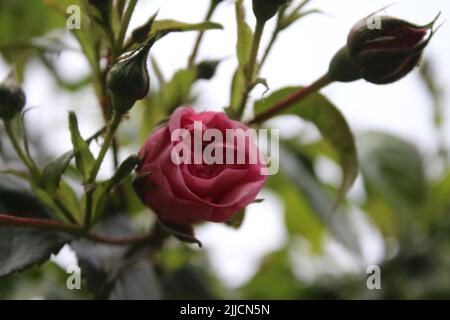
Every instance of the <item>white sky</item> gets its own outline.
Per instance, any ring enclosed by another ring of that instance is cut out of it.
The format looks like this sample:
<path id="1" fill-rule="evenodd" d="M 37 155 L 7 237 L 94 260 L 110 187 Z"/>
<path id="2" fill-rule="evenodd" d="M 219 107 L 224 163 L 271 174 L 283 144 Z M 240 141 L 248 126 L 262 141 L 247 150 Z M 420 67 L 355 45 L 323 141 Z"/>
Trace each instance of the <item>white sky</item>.
<path id="1" fill-rule="evenodd" d="M 371 0 L 315 0 L 308 7 L 321 9 L 325 14 L 309 16 L 282 34 L 261 75 L 267 79 L 272 90 L 289 85 L 307 84 L 325 72 L 330 59 L 338 49 L 344 45 L 347 34 L 352 25 L 364 16 L 393 3 L 393 1 Z M 376 86 L 361 81 L 349 84 L 335 84 L 322 91 L 339 107 L 356 133 L 369 129 L 379 129 L 398 134 L 419 146 L 422 151 L 433 151 L 436 147 L 435 133 L 431 124 L 432 112 L 431 100 L 421 85 L 416 71 L 406 78 L 390 86 Z M 223 279 L 233 286 L 238 285 L 247 279 L 256 268 L 258 260 L 269 251 L 281 246 L 286 239 L 281 212 L 283 205 L 267 193 L 268 201 L 251 207 L 243 228 L 236 232 L 219 225 L 212 225 L 201 228 L 199 235 L 210 254 L 211 262 Z M 29 106 L 41 106 L 37 110 L 30 113 L 29 120 L 33 125 L 33 135 L 44 133 L 43 138 L 51 152 L 56 155 L 70 148 L 70 140 L 66 124 L 67 110 L 76 109 L 79 114 L 82 131 L 86 136 L 98 129 L 98 109 L 91 89 L 73 96 L 59 93 L 52 80 L 38 64 L 32 64 L 28 70 L 25 86 Z M 159 18 L 168 18 L 191 22 L 197 22 L 202 20 L 209 0 L 140 0 L 131 26 L 136 26 L 142 23 L 159 8 Z M 211 59 L 233 57 L 236 42 L 233 1 L 225 0 L 216 13 L 213 20 L 224 24 L 225 30 L 208 32 L 200 52 L 200 58 Z M 158 59 L 167 78 L 178 68 L 184 67 L 193 44 L 195 33 L 169 35 L 152 49 L 154 56 Z M 199 84 L 195 90 L 200 96 L 200 109 L 218 110 L 228 102 L 230 79 L 236 65 L 235 58 L 229 58 L 220 67 L 218 74 L 212 82 Z M 444 21 L 450 15 L 450 0 L 402 0 L 388 9 L 386 13 L 420 23 L 430 22 L 440 10 Z M 445 90 L 450 79 L 449 57 L 450 47 L 450 28 L 448 24 L 444 24 L 426 50 L 425 57 L 432 58 L 437 68 L 437 77 Z M 89 69 L 82 57 L 75 53 L 62 53 L 57 64 L 66 79 L 77 79 Z M 450 137 L 450 96 L 447 91 L 445 99 L 447 137 Z M 380 256 L 380 248 L 364 248 L 371 252 L 366 260 L 371 261 Z M 8 73 L 8 67 L 0 59 L 0 79 Z M 248 8 L 248 21 L 253 27 L 254 21 L 250 8 L 251 1 L 247 0 Z M 297 130 L 297 122 L 293 122 L 287 130 Z M 262 39 L 266 43 L 271 34 L 267 32 Z M 255 90 L 254 97 L 260 96 L 262 91 Z"/>

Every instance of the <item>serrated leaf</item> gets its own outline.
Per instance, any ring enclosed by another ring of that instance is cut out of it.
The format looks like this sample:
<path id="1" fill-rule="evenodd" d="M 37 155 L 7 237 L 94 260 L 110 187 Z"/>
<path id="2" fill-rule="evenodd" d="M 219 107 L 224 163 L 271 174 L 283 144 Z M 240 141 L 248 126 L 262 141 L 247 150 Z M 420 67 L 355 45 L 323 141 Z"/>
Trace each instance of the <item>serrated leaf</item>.
<path id="1" fill-rule="evenodd" d="M 46 231 L 28 228 L 10 227 L 2 226 L 0 222 L 0 277 L 16 272 L 21 271 L 33 266 L 41 264 L 49 259 L 51 254 L 55 254 L 68 242 L 73 238 L 69 235 L 51 231 Z"/>
<path id="2" fill-rule="evenodd" d="M 159 285 L 157 280 L 153 272 L 154 267 L 151 262 L 147 260 L 143 260 L 141 255 L 133 256 L 129 256 L 130 246 L 114 246 L 96 243 L 83 239 L 72 242 L 71 246 L 75 251 L 79 260 L 80 265 L 83 271 L 82 275 L 86 281 L 86 285 L 94 294 L 97 299 L 155 299 L 160 298 Z M 115 213 L 103 220 L 96 227 L 96 232 L 105 236 L 125 237 L 135 234 L 129 219 L 123 214 L 119 213 Z"/>
<path id="3" fill-rule="evenodd" d="M 335 202 L 335 207 L 344 199 L 347 192 L 353 184 L 358 174 L 358 162 L 356 149 L 353 135 L 347 122 L 342 114 L 329 100 L 319 93 L 313 93 L 312 95 L 284 110 L 281 114 L 289 114 L 296 115 L 314 124 L 318 129 L 324 138 L 333 148 L 339 156 L 339 160 L 342 170 L 342 181 Z M 298 87 L 290 87 L 276 91 L 266 98 L 255 102 L 255 113 L 258 114 L 268 109 L 275 104 L 299 89 Z"/>
<path id="4" fill-rule="evenodd" d="M 69 112 L 69 128 L 71 133 L 72 143 L 74 150 L 75 160 L 77 169 L 86 181 L 93 167 L 95 160 L 90 150 L 87 142 L 82 138 L 78 128 L 78 122 L 76 116 L 74 112 Z"/>
<path id="5" fill-rule="evenodd" d="M 47 190 L 53 193 L 60 187 L 61 178 L 74 156 L 74 151 L 70 151 L 65 153 L 59 157 L 51 161 L 45 168 L 43 172 L 43 178 L 44 184 Z"/>

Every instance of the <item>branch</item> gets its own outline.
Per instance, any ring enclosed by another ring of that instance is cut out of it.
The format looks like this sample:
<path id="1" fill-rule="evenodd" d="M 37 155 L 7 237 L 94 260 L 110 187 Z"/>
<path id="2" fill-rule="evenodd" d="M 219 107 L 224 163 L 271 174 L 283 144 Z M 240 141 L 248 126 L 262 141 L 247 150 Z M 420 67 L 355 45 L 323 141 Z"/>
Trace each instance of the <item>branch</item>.
<path id="1" fill-rule="evenodd" d="M 47 219 L 29 218 L 18 217 L 4 214 L 0 214 L 0 226 L 31 228 L 41 230 L 56 231 L 69 233 L 79 237 L 85 238 L 97 242 L 112 245 L 119 245 L 123 246 L 141 243 L 147 241 L 151 241 L 155 236 L 153 232 L 143 235 L 124 237 L 119 238 L 101 235 L 92 232 L 86 233 L 84 227 L 77 225 L 64 223 Z"/>
<path id="2" fill-rule="evenodd" d="M 250 124 L 259 124 L 271 118 L 296 103 L 306 98 L 310 95 L 318 91 L 332 82 L 327 75 L 325 75 L 307 87 L 301 88 L 292 94 L 276 104 L 264 112 L 254 117 L 255 118 L 248 122 Z"/>

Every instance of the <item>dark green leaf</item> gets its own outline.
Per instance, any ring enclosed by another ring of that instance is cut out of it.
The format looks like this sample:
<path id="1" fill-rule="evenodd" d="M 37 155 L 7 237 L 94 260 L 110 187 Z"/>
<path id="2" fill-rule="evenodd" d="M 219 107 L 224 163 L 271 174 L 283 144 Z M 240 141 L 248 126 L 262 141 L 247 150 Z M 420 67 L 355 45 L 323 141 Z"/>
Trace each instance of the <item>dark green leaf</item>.
<path id="1" fill-rule="evenodd" d="M 284 110 L 282 114 L 292 114 L 300 117 L 315 124 L 324 138 L 332 145 L 339 157 L 340 163 L 342 170 L 342 181 L 335 203 L 335 207 L 344 197 L 353 184 L 358 174 L 358 163 L 355 144 L 353 135 L 344 117 L 338 109 L 327 99 L 319 93 L 314 93 L 307 98 Z M 299 89 L 295 87 L 280 89 L 264 99 L 260 100 L 255 103 L 255 113 L 257 114 L 266 110 L 275 104 Z"/>
<path id="2" fill-rule="evenodd" d="M 107 183 L 109 188 L 111 188 L 118 185 L 131 174 L 135 167 L 138 165 L 139 161 L 138 157 L 135 155 L 131 155 L 125 160 L 124 160 L 115 173 L 111 179 L 109 179 Z"/>
<path id="3" fill-rule="evenodd" d="M 59 188 L 60 184 L 61 178 L 74 156 L 74 151 L 70 151 L 65 153 L 61 156 L 51 161 L 45 168 L 43 174 L 43 179 L 46 189 L 50 192 L 54 193 Z"/>
<path id="4" fill-rule="evenodd" d="M 62 233 L 25 228 L 11 227 L 0 226 L 0 277 L 37 265 L 41 264 L 49 259 L 51 254 L 56 254 L 64 245 L 71 240 L 71 236 Z"/>
<path id="5" fill-rule="evenodd" d="M 87 240 L 78 240 L 71 244 L 77 255 L 81 267 L 83 271 L 83 276 L 89 289 L 93 292 L 96 298 L 103 299 L 156 299 L 160 297 L 159 290 L 159 285 L 154 273 L 152 264 L 139 255 L 135 256 L 129 256 L 130 247 L 126 246 L 115 246 L 95 243 Z M 134 231 L 129 220 L 125 215 L 119 213 L 115 213 L 101 221 L 96 227 L 96 232 L 105 236 L 124 237 L 133 235 Z"/>
<path id="6" fill-rule="evenodd" d="M 416 212 L 424 203 L 426 191 L 426 185 L 422 160 L 420 155 L 414 146 L 392 135 L 381 133 L 371 133 L 363 136 L 358 139 L 358 145 L 361 167 L 366 184 L 370 195 L 374 193 L 388 202 L 397 211 L 401 213 L 409 213 Z"/>
<path id="7" fill-rule="evenodd" d="M 71 112 L 69 114 L 69 126 L 71 134 L 77 168 L 86 181 L 95 162 L 94 157 L 89 149 L 88 143 L 81 137 L 78 127 L 78 122 L 75 113 Z"/>
<path id="8" fill-rule="evenodd" d="M 158 281 L 152 263 L 146 260 L 140 260 L 128 265 L 126 269 L 124 269 L 116 280 L 109 298 L 111 300 L 158 300 L 162 298 Z"/>

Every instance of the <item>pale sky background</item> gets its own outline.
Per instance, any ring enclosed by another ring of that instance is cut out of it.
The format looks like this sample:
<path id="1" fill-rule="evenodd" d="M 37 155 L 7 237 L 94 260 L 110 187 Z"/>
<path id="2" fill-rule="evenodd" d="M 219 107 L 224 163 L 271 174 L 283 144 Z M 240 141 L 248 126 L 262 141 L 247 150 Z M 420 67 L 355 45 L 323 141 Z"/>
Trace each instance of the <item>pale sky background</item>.
<path id="1" fill-rule="evenodd" d="M 355 22 L 377 10 L 394 3 L 386 0 L 315 0 L 307 7 L 321 9 L 325 14 L 309 16 L 283 33 L 262 72 L 272 90 L 285 86 L 307 84 L 323 74 L 335 52 L 344 45 L 348 32 Z M 417 145 L 423 153 L 436 150 L 436 134 L 432 126 L 432 101 L 422 86 L 416 70 L 406 78 L 390 86 L 375 86 L 362 81 L 349 84 L 334 84 L 323 91 L 345 115 L 354 133 L 377 129 L 397 134 Z M 283 204 L 269 193 L 263 191 L 264 203 L 251 206 L 243 227 L 237 232 L 221 225 L 208 224 L 197 231 L 209 254 L 211 264 L 217 271 L 219 276 L 231 286 L 237 286 L 246 281 L 256 269 L 260 260 L 266 253 L 281 247 L 286 239 L 282 214 Z M 86 136 L 97 130 L 99 116 L 92 90 L 88 89 L 75 95 L 59 92 L 51 78 L 39 64 L 31 63 L 27 71 L 25 86 L 29 106 L 40 106 L 28 115 L 33 135 L 42 135 L 50 151 L 56 156 L 70 148 L 70 139 L 67 127 L 67 110 L 76 109 L 79 116 L 82 132 Z M 306 255 L 307 247 L 300 241 L 292 259 L 299 276 L 305 280 L 313 280 L 318 272 L 333 273 L 337 270 L 352 271 L 378 261 L 384 255 L 379 234 L 369 226 L 361 213 L 355 211 L 354 215 L 363 244 L 363 259 L 356 262 L 350 253 L 333 241 L 327 241 L 325 263 L 319 263 L 317 258 Z M 131 26 L 140 25 L 159 8 L 159 18 L 168 18 L 197 23 L 203 19 L 209 0 L 140 0 Z M 212 19 L 224 25 L 225 30 L 208 32 L 200 52 L 200 59 L 212 59 L 232 57 L 235 50 L 236 36 L 233 0 L 224 0 Z M 158 60 L 167 79 L 177 68 L 185 67 L 196 33 L 173 34 L 160 41 L 151 51 Z M 234 58 L 230 58 L 221 64 L 216 77 L 211 82 L 198 84 L 195 89 L 200 98 L 198 109 L 218 110 L 228 103 L 230 79 L 237 63 Z M 442 22 L 450 15 L 450 0 L 404 0 L 398 1 L 385 11 L 390 15 L 397 16 L 421 24 L 431 21 L 442 10 Z M 449 55 L 450 49 L 450 27 L 446 22 L 426 49 L 425 56 L 433 60 L 440 85 L 446 90 L 450 81 Z M 81 54 L 61 53 L 57 61 L 62 75 L 68 79 L 77 79 L 88 72 L 88 67 Z M 446 113 L 446 136 L 450 138 L 450 95 L 447 91 L 444 106 Z M 290 121 L 284 128 L 291 133 L 300 130 L 303 125 L 300 121 Z M 7 65 L 0 58 L 0 78 L 4 78 L 8 71 Z M 249 24 L 254 27 L 254 20 L 250 7 L 251 1 L 247 0 Z M 62 261 L 65 265 L 74 259 L 66 249 Z M 271 24 L 269 24 L 263 43 L 269 39 Z M 351 192 L 358 195 L 359 181 Z M 259 98 L 263 90 L 255 90 L 254 97 Z M 111 168 L 106 167 L 102 175 L 107 175 Z"/>

